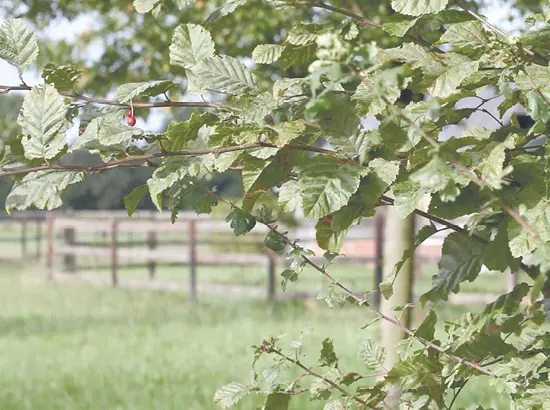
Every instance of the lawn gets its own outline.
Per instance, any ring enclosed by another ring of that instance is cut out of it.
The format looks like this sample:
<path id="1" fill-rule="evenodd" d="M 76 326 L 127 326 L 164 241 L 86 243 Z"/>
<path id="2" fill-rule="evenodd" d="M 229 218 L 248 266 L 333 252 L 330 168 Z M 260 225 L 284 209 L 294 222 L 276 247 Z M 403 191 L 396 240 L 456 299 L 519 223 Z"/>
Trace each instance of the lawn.
<path id="1" fill-rule="evenodd" d="M 329 309 L 323 301 L 288 301 L 278 303 L 271 314 L 264 301 L 240 300 L 201 296 L 199 306 L 193 307 L 183 294 L 92 287 L 45 282 L 38 269 L 30 270 L 20 266 L 0 264 L 0 370 L 2 377 L 0 392 L 0 408 L 13 410 L 26 409 L 41 410 L 152 409 L 216 409 L 212 399 L 216 388 L 231 381 L 249 381 L 252 355 L 250 346 L 272 335 L 284 335 L 282 345 L 287 346 L 306 328 L 313 330 L 305 339 L 305 363 L 315 365 L 321 340 L 328 335 L 332 336 L 343 367 L 347 371 L 362 370 L 357 350 L 361 340 L 376 333 L 375 325 L 364 331 L 359 328 L 372 319 L 371 314 L 360 308 Z M 493 390 L 472 382 L 461 395 L 460 405 L 466 405 L 477 399 L 483 405 L 503 408 L 507 407 Z M 293 398 L 291 409 L 322 409 L 323 403 L 309 401 L 305 398 Z M 254 409 L 262 404 L 254 397 L 243 399 L 239 409 Z M 444 311 L 447 318 L 460 313 L 457 307 Z"/>

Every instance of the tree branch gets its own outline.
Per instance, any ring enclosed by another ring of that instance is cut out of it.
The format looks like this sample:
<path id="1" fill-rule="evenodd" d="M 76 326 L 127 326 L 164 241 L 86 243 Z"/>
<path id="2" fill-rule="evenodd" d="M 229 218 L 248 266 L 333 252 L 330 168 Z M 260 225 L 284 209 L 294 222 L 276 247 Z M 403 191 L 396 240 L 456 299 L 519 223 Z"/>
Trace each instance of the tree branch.
<path id="1" fill-rule="evenodd" d="M 228 111 L 234 111 L 233 109 L 225 105 L 212 102 L 200 101 L 194 101 L 190 102 L 184 101 L 158 101 L 156 102 L 132 102 L 133 107 L 144 108 L 179 107 L 212 108 Z M 105 105 L 127 107 L 131 106 L 130 102 L 121 102 L 117 100 L 113 100 L 91 97 L 84 95 L 75 93 L 71 91 L 66 92 L 58 91 L 58 93 L 66 97 L 85 102 L 86 104 L 91 103 Z M 11 91 L 29 91 L 33 88 L 24 84 L 16 86 L 0 85 L 0 93 L 5 94 L 9 93 Z"/>
<path id="2" fill-rule="evenodd" d="M 187 156 L 194 157 L 212 154 L 218 155 L 224 153 L 257 148 L 278 148 L 273 144 L 262 142 L 255 142 L 234 146 L 202 149 L 174 151 L 163 151 L 156 153 L 130 156 L 98 165 L 66 164 L 48 164 L 32 167 L 8 168 L 0 168 L 0 178 L 10 176 L 20 175 L 45 170 L 52 170 L 67 171 L 69 170 L 82 171 L 86 173 L 95 173 L 119 167 L 129 167 L 150 166 L 145 164 L 152 159 L 168 157 L 183 157 Z M 284 147 L 291 149 L 318 153 L 333 156 L 337 156 L 337 152 L 332 150 L 306 145 L 297 145 L 289 144 Z M 132 164 L 139 161 L 142 164 Z"/>

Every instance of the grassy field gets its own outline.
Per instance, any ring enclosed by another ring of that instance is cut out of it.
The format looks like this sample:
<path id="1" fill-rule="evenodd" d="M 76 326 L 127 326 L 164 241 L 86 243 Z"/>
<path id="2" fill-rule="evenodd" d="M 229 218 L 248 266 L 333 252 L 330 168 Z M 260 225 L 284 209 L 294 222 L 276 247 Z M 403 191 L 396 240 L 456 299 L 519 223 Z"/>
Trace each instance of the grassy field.
<path id="1" fill-rule="evenodd" d="M 199 305 L 194 308 L 182 294 L 91 287 L 44 282 L 42 269 L 0 263 L 0 370 L 3 379 L 0 385 L 0 409 L 66 410 L 133 409 L 139 410 L 196 409 L 216 409 L 212 399 L 216 388 L 229 382 L 250 380 L 251 346 L 272 335 L 283 335 L 282 344 L 288 346 L 306 327 L 313 332 L 306 337 L 304 362 L 312 365 L 316 363 L 321 340 L 328 335 L 333 337 L 343 368 L 349 371 L 362 369 L 357 350 L 362 339 L 376 334 L 377 328 L 359 329 L 373 318 L 367 311 L 357 308 L 329 309 L 323 301 L 290 301 L 278 303 L 271 314 L 264 301 L 241 300 L 201 296 Z M 500 409 L 509 407 L 493 390 L 479 383 L 472 383 L 462 393 L 457 407 L 474 402 Z M 306 397 L 293 399 L 291 409 L 322 409 L 322 402 L 309 402 Z M 237 408 L 251 410 L 262 404 L 256 397 L 245 398 Z M 454 307 L 443 310 L 446 317 L 456 316 L 467 309 Z"/>

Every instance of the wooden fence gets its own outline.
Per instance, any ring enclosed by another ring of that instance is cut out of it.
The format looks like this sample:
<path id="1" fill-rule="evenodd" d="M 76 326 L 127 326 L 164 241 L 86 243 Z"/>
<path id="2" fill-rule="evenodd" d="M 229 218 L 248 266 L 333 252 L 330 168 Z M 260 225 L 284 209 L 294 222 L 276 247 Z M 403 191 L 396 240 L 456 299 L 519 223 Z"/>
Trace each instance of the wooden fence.
<path id="1" fill-rule="evenodd" d="M 0 259 L 2 256 L 12 258 L 15 251 L 20 258 L 28 260 L 30 259 L 38 261 L 42 259 L 44 234 L 45 214 L 29 212 L 30 213 L 21 213 L 10 217 L 6 216 L 0 216 L 0 247 L 4 244 L 10 244 L 10 251 L 8 255 L 4 255 L 0 254 Z"/>
<path id="2" fill-rule="evenodd" d="M 19 227 L 19 236 L 11 235 L 11 241 L 18 240 L 22 258 L 40 259 L 45 244 L 47 274 L 50 279 L 60 281 L 84 281 L 93 284 L 184 291 L 188 292 L 193 302 L 197 301 L 199 293 L 246 295 L 265 298 L 271 303 L 277 298 L 314 297 L 312 292 L 287 292 L 276 295 L 277 272 L 283 270 L 287 262 L 284 257 L 267 250 L 263 244 L 263 239 L 267 233 L 267 228 L 259 225 L 249 234 L 236 239 L 230 230 L 227 222 L 210 217 L 198 217 L 193 214 L 182 214 L 174 225 L 168 217 L 157 213 L 141 212 L 130 219 L 122 211 L 105 212 L 21 213 L 0 222 Z M 374 266 L 376 273 L 374 287 L 381 282 L 383 217 L 379 216 L 350 229 L 343 252 L 347 257 L 336 259 L 336 263 Z M 267 279 L 262 287 L 240 286 L 217 283 L 200 283 L 198 279 L 198 266 L 230 265 L 255 266 L 266 273 Z M 417 264 L 434 263 L 439 259 L 443 234 L 437 234 L 422 245 L 415 256 Z M 297 228 L 288 228 L 290 238 L 299 238 L 301 246 L 312 249 L 320 256 L 324 252 L 316 247 L 314 223 L 302 222 Z M 159 265 L 180 265 L 188 280 L 157 280 Z M 81 261 L 94 259 L 109 275 L 88 272 Z M 133 266 L 133 274 L 143 268 L 143 278 L 129 279 L 120 273 L 125 264 Z M 323 257 L 312 257 L 316 261 L 323 263 Z"/>
<path id="3" fill-rule="evenodd" d="M 231 233 L 227 222 L 209 217 L 198 217 L 193 214 L 182 214 L 174 225 L 167 217 L 157 213 L 142 213 L 130 218 L 117 212 L 101 213 L 78 212 L 74 213 L 50 213 L 46 214 L 47 248 L 47 269 L 49 278 L 62 281 L 84 280 L 91 283 L 106 284 L 105 276 L 84 273 L 79 259 L 94 258 L 110 271 L 109 282 L 113 287 L 124 286 L 188 291 L 192 300 L 196 303 L 199 293 L 226 293 L 266 297 L 271 303 L 276 297 L 276 275 L 287 263 L 284 257 L 267 250 L 262 242 L 268 231 L 266 227 L 259 225 L 250 234 L 237 238 Z M 383 250 L 381 237 L 383 226 L 379 217 L 355 227 L 349 232 L 344 251 L 346 258 L 337 258 L 336 263 L 374 266 L 376 270 L 375 286 L 380 282 Z M 199 265 L 230 265 L 255 266 L 265 270 L 267 277 L 265 288 L 216 284 L 199 284 L 196 270 Z M 303 222 L 297 228 L 288 228 L 290 237 L 299 238 L 302 246 L 316 250 L 316 255 L 322 255 L 322 251 L 316 248 L 314 223 Z M 186 267 L 188 274 L 188 281 L 156 281 L 158 265 L 175 265 Z M 433 262 L 440 256 L 441 236 L 432 239 L 417 256 L 418 263 Z M 144 267 L 144 279 L 123 279 L 119 272 L 123 265 L 132 265 L 137 269 Z M 288 292 L 278 296 L 286 298 L 316 296 L 305 292 Z M 324 259 L 318 256 L 311 258 L 321 263 Z"/>

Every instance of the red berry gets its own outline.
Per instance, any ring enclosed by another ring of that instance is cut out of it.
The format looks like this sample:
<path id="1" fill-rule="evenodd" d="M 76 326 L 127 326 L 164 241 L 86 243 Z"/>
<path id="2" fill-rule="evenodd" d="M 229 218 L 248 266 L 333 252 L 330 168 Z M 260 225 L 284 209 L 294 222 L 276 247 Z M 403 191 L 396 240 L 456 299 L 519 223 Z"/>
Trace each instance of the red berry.
<path id="1" fill-rule="evenodd" d="M 129 126 L 134 126 L 136 123 L 136 118 L 132 116 L 129 116 L 127 122 Z"/>
<path id="2" fill-rule="evenodd" d="M 127 112 L 127 116 L 129 117 L 133 117 L 134 115 L 134 113 L 132 109 L 128 109 Z"/>

